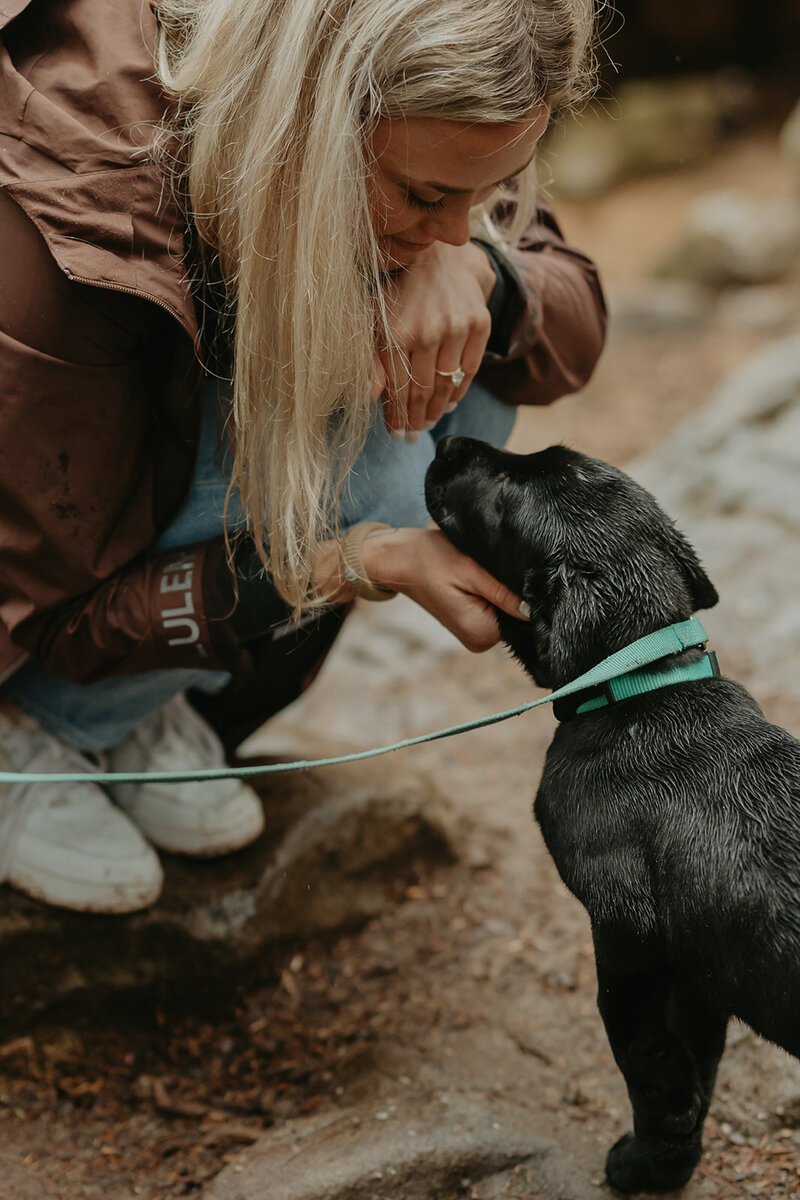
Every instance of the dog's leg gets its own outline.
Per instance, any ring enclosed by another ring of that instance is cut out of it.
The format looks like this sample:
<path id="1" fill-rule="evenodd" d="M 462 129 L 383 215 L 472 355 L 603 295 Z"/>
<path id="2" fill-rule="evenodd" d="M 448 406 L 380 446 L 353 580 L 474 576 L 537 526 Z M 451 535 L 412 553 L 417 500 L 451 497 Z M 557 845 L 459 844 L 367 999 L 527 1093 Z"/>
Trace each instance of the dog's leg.
<path id="1" fill-rule="evenodd" d="M 714 1086 L 717 1065 L 724 1046 L 727 1018 L 707 1009 L 697 997 L 689 997 L 665 970 L 612 971 L 598 959 L 599 1005 L 614 1055 L 624 1076 L 633 1108 L 634 1128 L 611 1149 L 607 1162 L 607 1180 L 619 1192 L 666 1192 L 683 1186 L 689 1179 L 701 1156 L 702 1129 Z"/>

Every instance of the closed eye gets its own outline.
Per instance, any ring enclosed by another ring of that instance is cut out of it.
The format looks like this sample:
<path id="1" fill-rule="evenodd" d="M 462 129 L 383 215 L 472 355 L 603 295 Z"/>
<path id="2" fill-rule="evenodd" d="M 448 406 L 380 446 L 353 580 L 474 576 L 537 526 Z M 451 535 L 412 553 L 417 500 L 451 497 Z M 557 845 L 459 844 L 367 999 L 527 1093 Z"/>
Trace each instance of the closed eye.
<path id="1" fill-rule="evenodd" d="M 441 209 L 444 205 L 445 201 L 445 196 L 433 201 L 427 201 L 408 190 L 407 195 L 407 201 L 414 207 L 423 211 L 436 211 Z"/>
<path id="2" fill-rule="evenodd" d="M 486 497 L 487 501 L 492 504 L 497 512 L 501 513 L 505 506 L 507 487 L 509 480 L 508 476 L 504 474 L 498 476 L 493 479 Z"/>

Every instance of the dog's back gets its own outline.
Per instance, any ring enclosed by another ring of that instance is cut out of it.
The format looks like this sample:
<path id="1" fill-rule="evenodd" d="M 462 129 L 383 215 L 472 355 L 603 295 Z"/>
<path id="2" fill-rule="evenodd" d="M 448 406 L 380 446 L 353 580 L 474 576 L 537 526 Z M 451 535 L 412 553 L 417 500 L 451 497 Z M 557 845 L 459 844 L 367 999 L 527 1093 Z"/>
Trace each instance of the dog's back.
<path id="1" fill-rule="evenodd" d="M 703 995 L 705 1002 L 744 1020 L 761 1034 L 800 1056 L 800 761 L 800 743 L 782 729 L 766 722 L 754 700 L 740 685 L 725 679 L 711 679 L 665 689 L 567 722 L 558 728 L 547 757 L 534 809 L 547 844 L 565 883 L 587 908 L 595 931 L 655 963 L 670 963 Z"/>

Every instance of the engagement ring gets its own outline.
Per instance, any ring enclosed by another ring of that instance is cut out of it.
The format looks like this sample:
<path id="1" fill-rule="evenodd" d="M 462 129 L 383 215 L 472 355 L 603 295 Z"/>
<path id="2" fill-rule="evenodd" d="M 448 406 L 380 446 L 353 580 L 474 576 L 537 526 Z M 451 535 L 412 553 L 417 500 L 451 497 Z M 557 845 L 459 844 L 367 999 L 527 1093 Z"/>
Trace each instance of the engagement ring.
<path id="1" fill-rule="evenodd" d="M 463 381 L 465 377 L 465 372 L 460 367 L 451 372 L 443 371 L 436 369 L 435 373 L 439 375 L 450 379 L 454 386 L 458 387 Z"/>

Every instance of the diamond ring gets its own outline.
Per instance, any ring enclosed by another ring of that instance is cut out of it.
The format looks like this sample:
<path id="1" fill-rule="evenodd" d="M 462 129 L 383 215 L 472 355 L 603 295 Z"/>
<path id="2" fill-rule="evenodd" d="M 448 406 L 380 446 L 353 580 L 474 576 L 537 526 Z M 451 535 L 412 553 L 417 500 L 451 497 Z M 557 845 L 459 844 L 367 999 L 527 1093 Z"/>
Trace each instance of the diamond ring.
<path id="1" fill-rule="evenodd" d="M 465 377 L 465 372 L 459 367 L 451 372 L 435 369 L 436 374 L 450 379 L 454 386 L 457 387 L 462 383 Z"/>

